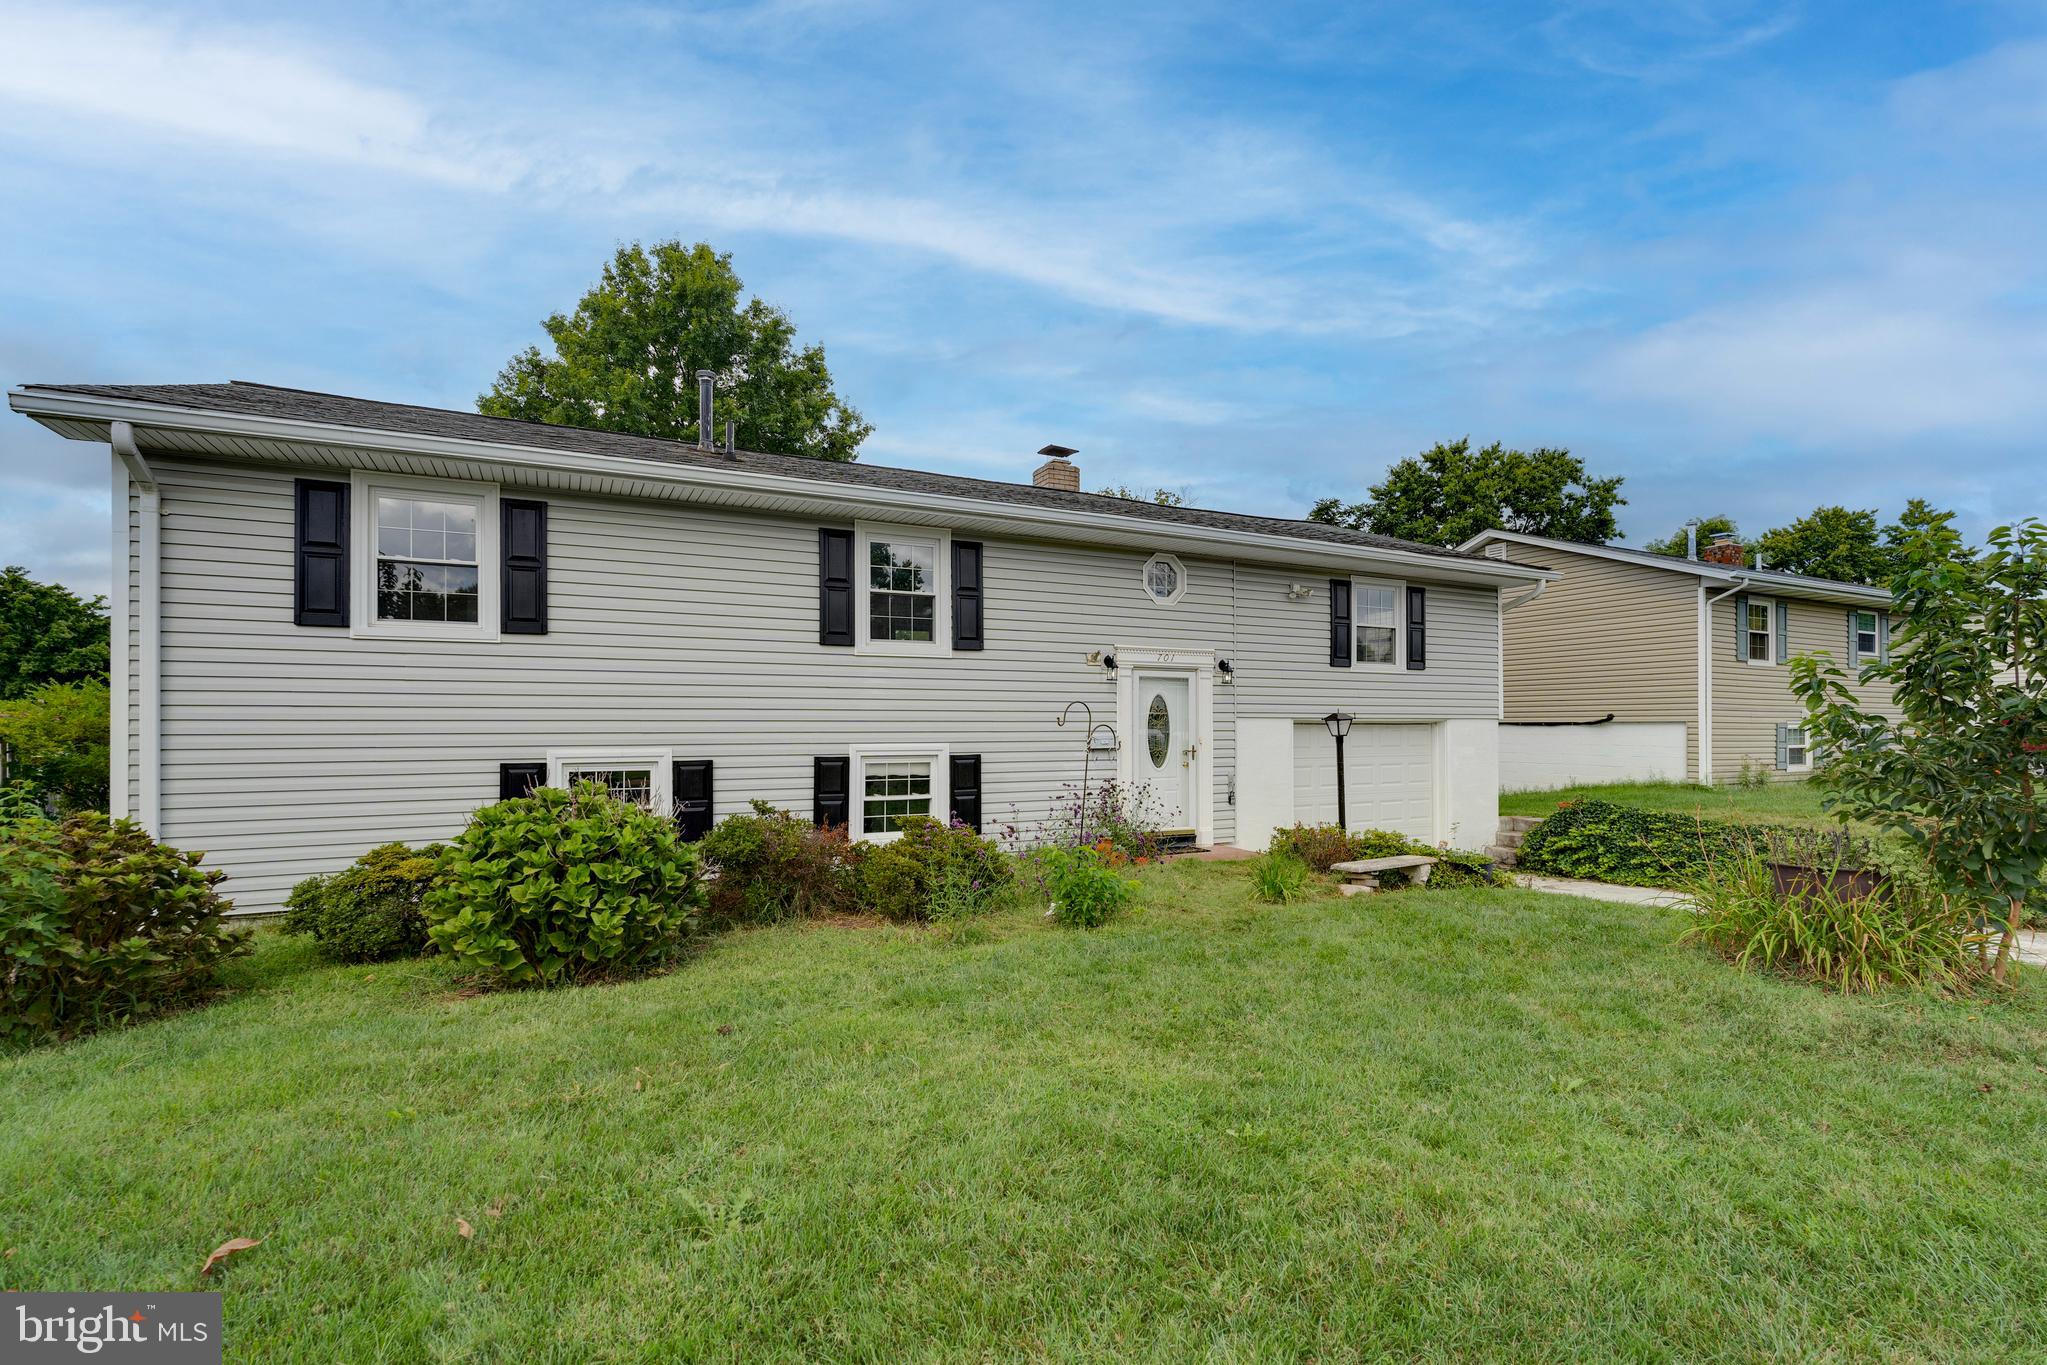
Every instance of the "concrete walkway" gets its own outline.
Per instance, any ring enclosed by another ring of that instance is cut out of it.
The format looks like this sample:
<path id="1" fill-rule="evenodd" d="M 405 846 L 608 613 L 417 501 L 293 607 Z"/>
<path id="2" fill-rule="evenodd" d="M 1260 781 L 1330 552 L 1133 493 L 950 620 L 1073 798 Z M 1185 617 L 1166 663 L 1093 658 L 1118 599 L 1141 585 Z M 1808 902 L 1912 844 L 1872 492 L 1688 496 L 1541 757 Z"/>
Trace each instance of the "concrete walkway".
<path id="1" fill-rule="evenodd" d="M 1647 906 L 1681 906 L 1687 901 L 1682 893 L 1665 889 L 1612 884 L 1595 881 L 1530 874 L 1515 874 L 1514 880 L 1521 888 L 1556 894 L 1581 896 L 1591 899 Z"/>

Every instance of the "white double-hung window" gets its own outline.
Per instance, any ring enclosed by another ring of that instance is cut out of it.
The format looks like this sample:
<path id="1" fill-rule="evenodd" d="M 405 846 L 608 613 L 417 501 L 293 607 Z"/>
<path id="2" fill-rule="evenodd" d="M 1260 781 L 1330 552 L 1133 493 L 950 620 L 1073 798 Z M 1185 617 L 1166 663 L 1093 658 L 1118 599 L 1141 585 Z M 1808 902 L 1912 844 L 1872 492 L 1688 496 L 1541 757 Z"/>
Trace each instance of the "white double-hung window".
<path id="1" fill-rule="evenodd" d="M 1399 669 L 1402 662 L 1401 604 L 1404 590 L 1399 582 L 1371 579 L 1355 579 L 1353 586 L 1353 627 L 1355 662 L 1360 665 Z"/>
<path id="2" fill-rule="evenodd" d="M 905 818 L 926 817 L 945 823 L 949 818 L 947 750 L 857 750 L 852 753 L 853 801 L 852 821 L 854 838 L 872 842 L 885 842 L 899 836 Z"/>
<path id="3" fill-rule="evenodd" d="M 356 601 L 365 605 L 355 615 L 355 633 L 413 638 L 495 638 L 499 632 L 498 506 L 495 486 L 359 474 L 355 478 L 353 551 Z"/>
<path id="4" fill-rule="evenodd" d="M 951 613 L 949 597 L 950 537 L 937 529 L 863 524 L 857 527 L 856 576 L 860 646 L 878 652 L 921 652 L 950 648 Z"/>
<path id="5" fill-rule="evenodd" d="M 672 785 L 672 751 L 555 751 L 548 754 L 548 786 L 571 790 L 580 783 L 595 783 L 614 797 L 646 807 L 666 817 L 673 810 Z"/>
<path id="6" fill-rule="evenodd" d="M 1744 616 L 1742 623 L 1743 658 L 1749 663 L 1768 664 L 1776 663 L 1776 641 L 1775 604 L 1771 599 L 1747 598 L 1743 605 Z"/>

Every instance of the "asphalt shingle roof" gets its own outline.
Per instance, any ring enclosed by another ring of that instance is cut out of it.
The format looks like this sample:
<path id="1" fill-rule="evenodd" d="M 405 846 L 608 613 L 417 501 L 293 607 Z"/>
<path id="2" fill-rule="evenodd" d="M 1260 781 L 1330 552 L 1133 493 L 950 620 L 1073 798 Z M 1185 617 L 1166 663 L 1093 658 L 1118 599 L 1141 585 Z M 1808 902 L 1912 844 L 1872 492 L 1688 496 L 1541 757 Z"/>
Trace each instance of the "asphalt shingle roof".
<path id="1" fill-rule="evenodd" d="M 1475 554 L 1308 521 L 1188 507 L 1168 507 L 1130 499 L 856 462 L 844 463 L 752 451 L 719 452 L 658 438 L 576 428 L 237 381 L 223 384 L 126 385 L 90 384 L 26 384 L 26 390 L 106 398 L 160 406 L 525 447 L 535 449 L 748 471 L 815 481 L 970 498 L 986 502 L 1125 516 L 1137 520 L 1296 538 L 1331 544 L 1396 550 L 1458 560 L 1500 563 Z"/>

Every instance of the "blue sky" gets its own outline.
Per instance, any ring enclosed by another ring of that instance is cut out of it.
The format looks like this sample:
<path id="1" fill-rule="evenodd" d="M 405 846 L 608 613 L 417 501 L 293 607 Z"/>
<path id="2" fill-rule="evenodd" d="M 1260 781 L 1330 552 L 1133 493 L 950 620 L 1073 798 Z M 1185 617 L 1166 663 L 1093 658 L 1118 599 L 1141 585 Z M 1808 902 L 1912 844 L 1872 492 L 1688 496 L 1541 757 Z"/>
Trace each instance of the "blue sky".
<path id="1" fill-rule="evenodd" d="M 1627 482 L 1623 529 L 1639 542 L 1696 513 L 1727 511 L 1756 532 L 1825 501 L 1894 511 L 1915 494 L 1958 509 L 1970 530 L 2047 507 L 2047 5 L 1819 3 L 925 6 L 866 0 L 564 7 L 13 4 L 0 3 L 0 380 L 173 382 L 241 378 L 464 408 L 549 311 L 569 308 L 619 241 L 674 236 L 728 249 L 751 290 L 787 309 L 876 428 L 863 459 L 1022 479 L 1045 441 L 1075 445 L 1087 484 L 1172 485 L 1200 504 L 1299 515 L 1319 495 L 1358 495 L 1392 461 L 1445 437 L 1567 446 Z M 0 558 L 93 592 L 105 585 L 105 453 L 0 415 Z"/>

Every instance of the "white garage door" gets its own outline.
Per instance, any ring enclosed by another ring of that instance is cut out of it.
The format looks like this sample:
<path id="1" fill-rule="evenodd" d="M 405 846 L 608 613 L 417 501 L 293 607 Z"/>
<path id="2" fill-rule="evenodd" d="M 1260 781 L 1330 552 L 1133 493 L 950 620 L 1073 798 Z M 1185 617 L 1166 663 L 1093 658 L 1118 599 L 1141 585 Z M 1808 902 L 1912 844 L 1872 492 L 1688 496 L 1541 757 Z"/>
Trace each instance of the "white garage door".
<path id="1" fill-rule="evenodd" d="M 1394 830 L 1423 840 L 1434 840 L 1434 726 L 1359 723 L 1354 724 L 1344 743 L 1349 827 Z M 1302 824 L 1334 823 L 1337 817 L 1335 743 L 1322 723 L 1297 723 L 1294 734 L 1295 816 Z"/>

